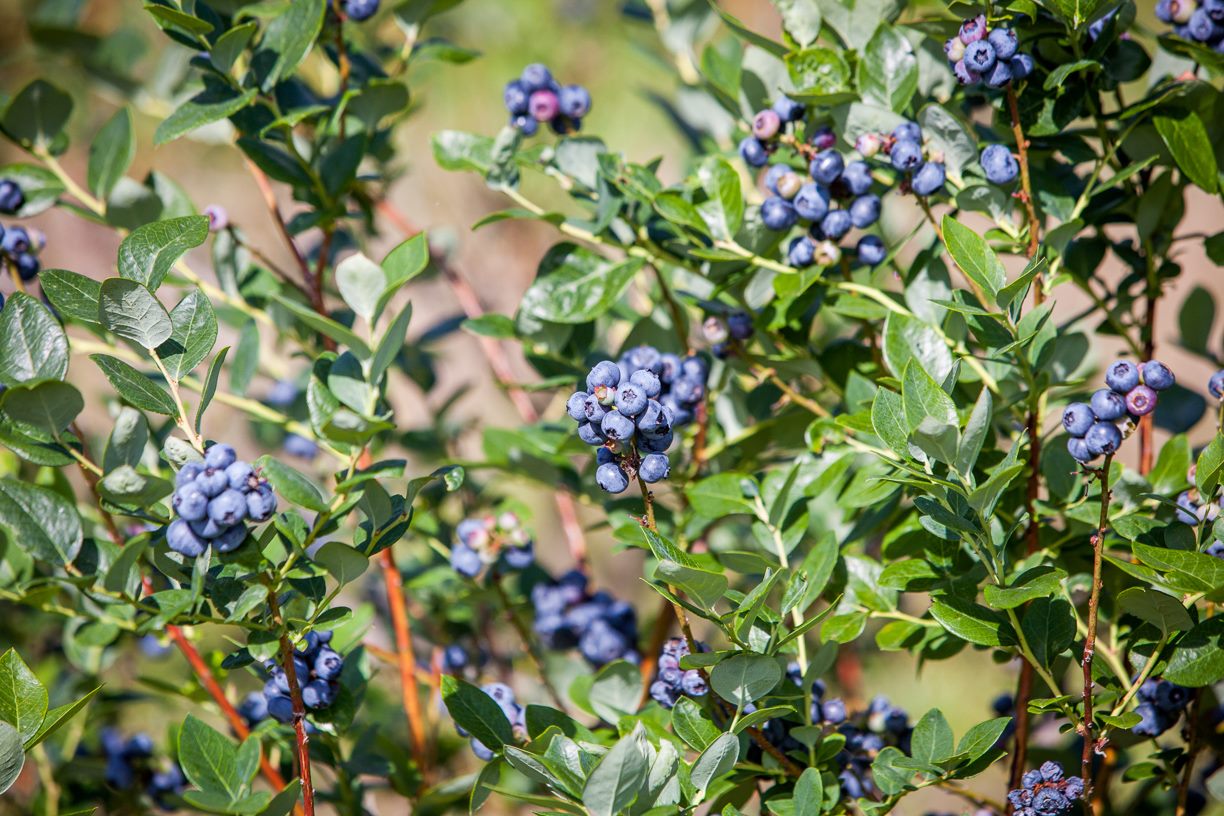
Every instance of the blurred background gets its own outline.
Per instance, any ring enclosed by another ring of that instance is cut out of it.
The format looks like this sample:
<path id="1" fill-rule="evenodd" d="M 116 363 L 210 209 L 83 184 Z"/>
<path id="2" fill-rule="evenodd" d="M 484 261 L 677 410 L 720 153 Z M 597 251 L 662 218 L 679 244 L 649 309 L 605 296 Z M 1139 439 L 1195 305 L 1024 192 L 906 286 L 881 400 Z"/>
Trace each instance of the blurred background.
<path id="1" fill-rule="evenodd" d="M 505 221 L 471 231 L 470 224 L 508 203 L 473 175 L 444 172 L 434 164 L 430 135 L 446 128 L 492 135 L 506 123 L 500 90 L 527 62 L 546 62 L 560 79 L 587 85 L 596 101 L 583 129 L 637 162 L 660 156 L 664 181 L 680 180 L 688 167 L 692 148 L 661 101 L 673 99 L 681 85 L 644 4 L 629 13 L 616 0 L 469 0 L 431 23 L 430 33 L 480 53 L 467 64 L 424 63 L 409 75 L 415 113 L 397 130 L 400 176 L 389 195 L 398 210 L 452 253 L 454 263 L 488 310 L 513 315 L 545 249 L 558 240 L 553 228 L 536 222 Z M 135 0 L 0 0 L 0 92 L 9 96 L 34 77 L 46 77 L 73 94 L 72 147 L 61 160 L 74 177 L 83 179 L 90 138 L 130 93 L 138 141 L 138 155 L 129 175 L 140 180 L 153 170 L 181 185 L 197 209 L 221 204 L 254 245 L 284 267 L 292 264 L 255 185 L 225 127 L 210 127 L 163 147 L 153 148 L 153 130 L 174 107 L 188 52 L 167 44 Z M 906 653 L 878 652 L 867 634 L 857 644 L 862 662 L 861 698 L 883 693 L 916 717 L 931 707 L 941 707 L 958 733 L 990 715 L 991 700 L 1014 686 L 1014 666 L 994 666 L 985 652 L 964 653 L 951 662 L 919 667 Z M 1179 317 L 1188 301 L 1197 310 L 1224 297 L 1224 277 L 1206 255 L 1201 238 L 1224 228 L 1222 203 L 1197 191 L 1186 201 L 1185 238 L 1174 255 L 1184 274 L 1168 286 L 1158 314 L 1156 356 L 1172 366 L 1183 383 L 1200 394 L 1224 347 L 1224 319 L 1214 322 L 1208 335 L 1186 344 Z M 403 377 L 393 396 L 401 428 L 427 430 L 437 407 L 459 393 L 463 454 L 480 455 L 480 428 L 522 424 L 484 363 L 475 338 L 454 330 L 427 344 L 436 364 L 437 386 L 429 393 Z M 118 235 L 58 209 L 31 220 L 48 235 L 42 267 L 70 269 L 99 279 L 113 274 Z M 598 583 L 636 602 L 645 619 L 658 605 L 640 581 L 640 555 L 614 549 L 601 508 L 582 507 Z M 550 497 L 510 482 L 503 490 L 531 507 L 540 559 L 554 572 L 568 568 L 568 554 Z M 412 343 L 462 314 L 450 286 L 437 275 L 414 284 Z M 758 32 L 780 39 L 779 18 L 766 0 L 725 0 L 722 5 Z M 55 23 L 79 13 L 84 30 L 107 38 L 87 64 L 72 54 Z M 383 667 L 372 706 L 386 708 L 385 722 L 399 723 L 395 672 Z M 76 359 L 71 375 L 93 405 L 110 388 L 92 365 Z M 251 457 L 260 452 L 256 439 L 233 433 L 244 421 L 217 408 L 211 420 Z M 390 222 L 381 221 L 365 252 L 377 259 L 407 236 Z M 126 674 L 134 691 L 153 669 L 136 658 L 109 669 L 115 687 Z M 1088 301 L 1066 285 L 1054 293 L 1060 320 L 1079 314 Z M 526 179 L 535 199 L 564 210 L 567 199 L 545 180 Z M 400 34 L 385 14 L 361 34 L 394 43 Z M 1188 428 L 1193 444 L 1202 445 L 1214 432 L 1211 410 Z M 1122 346 L 1105 336 L 1091 344 L 1090 355 L 1102 365 Z M 536 395 L 535 402 L 546 417 L 560 417 L 564 395 Z M 901 200 L 886 216 L 897 223 L 921 218 L 913 203 Z M 975 786 L 999 795 L 1003 771 L 997 767 Z M 1051 725 L 1037 732 L 1037 743 L 1053 747 L 1062 739 Z M 1140 0 L 1139 24 L 1157 30 L 1149 0 Z M 209 252 L 202 248 L 191 255 L 192 266 L 208 275 Z M 26 159 L 8 143 L 0 146 L 0 164 Z M 86 433 L 103 434 L 109 423 L 82 416 Z M 532 374 L 515 353 L 515 374 L 528 381 Z M 169 715 L 153 701 L 147 711 L 161 723 Z M 1124 270 L 1111 267 L 1102 277 L 1115 286 Z M 218 346 L 235 343 L 236 333 L 224 327 Z M 251 395 L 260 397 L 272 383 L 255 380 Z M 114 80 L 118 76 L 143 78 L 143 88 Z M 297 210 L 292 200 L 281 199 L 287 217 Z M 186 676 L 177 654 L 165 658 Z M 937 795 L 927 803 L 956 809 Z M 373 640 L 389 640 L 376 622 Z M 475 769 L 477 762 L 465 755 L 458 762 Z M 1144 88 L 1128 89 L 1130 99 L 1141 96 Z M 1158 429 L 1158 450 L 1169 429 Z M 265 338 L 265 354 L 279 353 Z M 902 812 L 921 813 L 916 803 Z"/>

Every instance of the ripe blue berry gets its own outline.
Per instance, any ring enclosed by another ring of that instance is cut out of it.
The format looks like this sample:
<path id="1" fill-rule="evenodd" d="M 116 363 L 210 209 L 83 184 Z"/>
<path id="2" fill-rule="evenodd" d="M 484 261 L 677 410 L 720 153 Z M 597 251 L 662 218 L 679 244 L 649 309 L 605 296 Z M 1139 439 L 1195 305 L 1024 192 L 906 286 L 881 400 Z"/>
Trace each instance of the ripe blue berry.
<path id="1" fill-rule="evenodd" d="M 906 121 L 895 127 L 892 133 L 893 138 L 897 141 L 907 140 L 916 142 L 920 144 L 922 140 L 922 131 L 920 127 L 916 122 Z"/>
<path id="2" fill-rule="evenodd" d="M 922 146 L 917 140 L 908 139 L 898 139 L 894 144 L 890 153 L 890 161 L 893 167 L 900 171 L 915 170 L 922 162 Z"/>
<path id="3" fill-rule="evenodd" d="M 825 235 L 834 240 L 840 239 L 852 228 L 851 215 L 844 210 L 832 210 L 826 214 L 820 223 L 820 228 Z"/>
<path id="4" fill-rule="evenodd" d="M 1066 431 L 1073 437 L 1083 437 L 1092 426 L 1095 420 L 1092 408 L 1087 404 L 1080 402 L 1068 404 L 1063 412 L 1062 423 Z"/>
<path id="5" fill-rule="evenodd" d="M 1105 421 L 1112 421 L 1122 418 L 1126 413 L 1126 403 L 1124 395 L 1110 389 L 1106 388 L 1095 391 L 1090 400 L 1092 411 L 1098 420 Z"/>
<path id="6" fill-rule="evenodd" d="M 451 549 L 450 560 L 452 568 L 459 574 L 469 578 L 475 578 L 483 568 L 483 561 L 477 551 L 463 544 L 457 544 Z"/>
<path id="7" fill-rule="evenodd" d="M 983 73 L 983 79 L 988 86 L 994 88 L 1001 88 L 1008 84 L 1012 79 L 1012 73 L 1009 61 L 998 60 L 989 71 Z"/>
<path id="8" fill-rule="evenodd" d="M 1002 60 L 1008 60 L 1015 55 L 1018 49 L 1018 38 L 1016 32 L 1012 29 L 1000 26 L 990 30 L 988 40 L 995 52 L 997 59 Z"/>
<path id="9" fill-rule="evenodd" d="M 662 387 L 661 381 L 657 373 L 646 369 L 640 369 L 632 373 L 629 380 L 631 384 L 643 392 L 649 398 L 655 398 L 660 394 Z M 625 411 L 624 407 L 619 409 Z"/>
<path id="10" fill-rule="evenodd" d="M 623 383 L 617 390 L 615 405 L 619 413 L 627 417 L 637 416 L 646 408 L 648 396 L 644 389 L 634 384 L 631 377 L 630 383 Z M 609 433 L 605 422 L 604 428 L 605 434 Z M 628 438 L 626 437 L 612 437 L 616 438 Z"/>
<path id="11" fill-rule="evenodd" d="M 875 266 L 882 262 L 887 254 L 886 248 L 883 242 L 877 235 L 866 235 L 861 238 L 857 245 L 856 250 L 857 257 L 861 262 L 870 266 Z"/>
<path id="12" fill-rule="evenodd" d="M 525 89 L 530 93 L 542 89 L 548 88 L 551 84 L 553 80 L 551 73 L 547 67 L 539 63 L 526 66 L 521 73 L 520 80 Z"/>
<path id="13" fill-rule="evenodd" d="M 681 682 L 681 687 L 685 694 L 696 697 L 703 696 L 708 692 L 708 686 L 705 680 L 699 671 L 695 670 L 684 671 Z"/>
<path id="14" fill-rule="evenodd" d="M 1209 380 L 1208 385 L 1208 389 L 1212 396 L 1218 399 L 1224 399 L 1224 369 L 1214 373 Z"/>
<path id="15" fill-rule="evenodd" d="M 360 22 L 370 18 L 378 11 L 380 5 L 379 0 L 344 0 L 344 4 L 345 16 L 352 20 Z"/>
<path id="16" fill-rule="evenodd" d="M 292 700 L 286 695 L 279 694 L 267 698 L 267 713 L 273 719 L 282 724 L 287 724 L 293 721 L 294 716 Z"/>
<path id="17" fill-rule="evenodd" d="M 992 70 L 997 60 L 994 49 L 987 40 L 978 40 L 967 45 L 964 58 L 965 65 L 975 73 L 982 74 Z"/>
<path id="18" fill-rule="evenodd" d="M 343 668 L 343 659 L 337 652 L 330 648 L 320 648 L 313 664 L 314 675 L 324 680 L 330 680 L 338 678 Z"/>
<path id="19" fill-rule="evenodd" d="M 920 196 L 929 196 L 938 192 L 943 188 L 946 176 L 946 172 L 943 163 L 931 161 L 924 164 L 913 174 L 911 185 L 914 192 Z"/>
<path id="20" fill-rule="evenodd" d="M 36 278 L 40 270 L 40 263 L 34 254 L 25 253 L 17 256 L 14 260 L 20 279 L 25 282 L 29 282 Z"/>
<path id="21" fill-rule="evenodd" d="M 815 183 L 808 183 L 803 185 L 793 200 L 794 212 L 805 221 L 817 221 L 824 217 L 828 211 L 829 195 L 826 189 Z"/>
<path id="22" fill-rule="evenodd" d="M 873 181 L 870 168 L 865 161 L 855 160 L 846 165 L 841 177 L 841 181 L 851 196 L 861 196 L 869 192 Z"/>
<path id="23" fill-rule="evenodd" d="M 955 78 L 962 84 L 969 85 L 974 84 L 980 81 L 980 74 L 973 71 L 967 64 L 963 58 L 954 64 L 953 71 Z"/>
<path id="24" fill-rule="evenodd" d="M 638 474 L 645 483 L 655 483 L 664 479 L 669 475 L 670 470 L 669 461 L 667 455 L 662 453 L 652 453 L 642 458 Z"/>
<path id="25" fill-rule="evenodd" d="M 861 229 L 869 227 L 879 219 L 881 207 L 881 201 L 878 195 L 871 194 L 864 194 L 856 198 L 852 203 L 849 209 L 849 215 L 853 226 Z"/>
<path id="26" fill-rule="evenodd" d="M 739 144 L 738 149 L 741 157 L 749 166 L 756 167 L 764 166 L 768 161 L 768 151 L 764 144 L 759 140 L 752 136 L 746 136 Z"/>
<path id="27" fill-rule="evenodd" d="M 729 331 L 731 337 L 737 340 L 744 341 L 753 335 L 753 323 L 751 315 L 743 311 L 736 311 L 727 316 L 727 324 Z"/>
<path id="28" fill-rule="evenodd" d="M 1117 451 L 1122 441 L 1122 435 L 1117 426 L 1109 422 L 1096 422 L 1088 431 L 1084 438 L 1087 448 L 1094 456 L 1101 455 L 1109 455 Z"/>
<path id="29" fill-rule="evenodd" d="M 637 418 L 636 422 L 639 433 L 648 436 L 662 436 L 670 431 L 670 422 L 664 409 L 660 403 L 651 398 L 646 408 Z"/>
<path id="30" fill-rule="evenodd" d="M 585 404 L 590 395 L 586 392 L 582 391 L 576 391 L 567 401 L 567 412 L 571 418 L 577 421 L 587 420 Z"/>
<path id="31" fill-rule="evenodd" d="M 607 439 L 615 441 L 627 441 L 633 439 L 635 426 L 631 418 L 620 411 L 610 411 L 604 417 L 601 423 L 601 429 L 603 434 Z M 646 397 L 642 396 L 643 403 Z"/>
<path id="32" fill-rule="evenodd" d="M 270 519 L 275 512 L 277 504 L 276 498 L 270 486 L 266 483 L 262 483 L 246 495 L 247 511 L 248 518 L 256 523 L 261 523 Z"/>
<path id="33" fill-rule="evenodd" d="M 1175 377 L 1171 370 L 1162 363 L 1155 360 L 1146 362 L 1142 366 L 1142 378 L 1145 385 L 1157 391 L 1165 390 L 1173 386 L 1175 382 Z"/>
<path id="34" fill-rule="evenodd" d="M 175 481 L 176 487 L 182 487 L 195 481 L 198 476 L 204 471 L 204 467 L 202 463 L 198 462 L 189 462 L 184 464 L 176 475 Z"/>
<path id="35" fill-rule="evenodd" d="M 236 490 L 244 490 L 250 487 L 256 476 L 253 468 L 248 462 L 236 461 L 229 466 L 225 470 L 228 482 L 230 488 Z"/>
<path id="36" fill-rule="evenodd" d="M 521 116 L 527 114 L 528 108 L 529 92 L 520 80 L 515 79 L 507 83 L 503 92 L 503 99 L 506 109 L 514 116 Z"/>
<path id="37" fill-rule="evenodd" d="M 31 240 L 28 232 L 23 226 L 9 226 L 0 239 L 0 251 L 12 257 L 27 253 L 31 247 Z"/>
<path id="38" fill-rule="evenodd" d="M 183 519 L 176 519 L 170 523 L 166 530 L 167 545 L 173 550 L 189 558 L 195 558 L 201 555 L 208 546 L 208 542 L 199 536 L 193 531 L 188 522 Z"/>
<path id="39" fill-rule="evenodd" d="M 1010 60 L 1009 64 L 1012 74 L 1013 80 L 1020 80 L 1025 78 L 1031 74 L 1034 68 L 1034 62 L 1029 54 L 1019 53 Z"/>
<path id="40" fill-rule="evenodd" d="M 240 523 L 236 523 L 223 531 L 216 537 L 212 541 L 213 546 L 218 552 L 225 553 L 230 552 L 236 549 L 245 541 L 247 532 L 246 526 Z"/>
<path id="41" fill-rule="evenodd" d="M 232 446 L 221 443 L 217 443 L 210 446 L 205 453 L 204 462 L 208 468 L 218 469 L 223 470 L 236 461 L 236 453 Z"/>
<path id="42" fill-rule="evenodd" d="M 812 178 L 825 185 L 830 185 L 840 177 L 844 169 L 844 161 L 840 154 L 833 150 L 828 148 L 814 157 L 809 166 L 809 172 Z"/>
<path id="43" fill-rule="evenodd" d="M 620 658 L 631 648 L 624 634 L 613 627 L 603 619 L 595 619 L 589 626 L 580 638 L 578 646 L 580 652 L 592 665 L 601 666 Z"/>
<path id="44" fill-rule="evenodd" d="M 1145 385 L 1139 385 L 1129 391 L 1125 397 L 1126 406 L 1130 414 L 1134 416 L 1144 416 L 1155 409 L 1157 401 L 1156 391 Z"/>
<path id="45" fill-rule="evenodd" d="M 236 524 L 245 518 L 247 506 L 245 495 L 241 491 L 230 488 L 211 500 L 208 506 L 208 517 L 219 525 L 227 527 Z"/>
<path id="46" fill-rule="evenodd" d="M 193 483 L 206 497 L 213 498 L 228 488 L 228 478 L 223 469 L 215 469 L 210 467 L 198 476 Z"/>
<path id="47" fill-rule="evenodd" d="M 1138 366 L 1133 362 L 1126 360 L 1118 360 L 1107 369 L 1105 375 L 1105 382 L 1108 387 L 1115 391 L 1122 393 L 1128 392 L 1140 383 L 1140 374 Z"/>
<path id="48" fill-rule="evenodd" d="M 208 510 L 209 500 L 195 485 L 189 483 L 175 491 L 172 500 L 172 505 L 175 512 L 179 517 L 187 521 L 198 521 L 204 518 Z"/>
<path id="49" fill-rule="evenodd" d="M 628 486 L 628 478 L 622 469 L 616 463 L 607 463 L 599 466 L 596 471 L 596 483 L 604 490 L 609 493 L 618 494 L 625 491 Z"/>
<path id="50" fill-rule="evenodd" d="M 602 431 L 601 424 L 592 422 L 580 422 L 577 431 L 579 439 L 586 444 L 594 446 L 599 446 L 604 444 L 607 440 Z"/>
<path id="51" fill-rule="evenodd" d="M 767 228 L 777 231 L 789 230 L 797 222 L 797 213 L 795 207 L 791 203 L 780 197 L 771 196 L 762 203 L 760 213 L 762 222 Z"/>
<path id="52" fill-rule="evenodd" d="M 612 361 L 605 360 L 597 363 L 588 374 L 586 382 L 589 391 L 593 392 L 597 386 L 615 387 L 619 384 L 621 377 L 620 368 Z"/>
<path id="53" fill-rule="evenodd" d="M 780 194 L 777 187 L 777 182 L 786 174 L 792 172 L 790 167 L 784 164 L 777 164 L 770 166 L 764 177 L 764 183 L 767 190 L 775 194 Z"/>
<path id="54" fill-rule="evenodd" d="M 752 122 L 752 133 L 757 139 L 764 140 L 770 139 L 777 135 L 782 124 L 781 117 L 773 109 L 767 109 L 757 113 Z"/>
<path id="55" fill-rule="evenodd" d="M 986 147 L 980 155 L 980 163 L 988 180 L 993 183 L 999 185 L 1010 184 L 1017 176 L 1020 167 L 1009 150 L 1001 144 L 993 144 Z"/>
<path id="56" fill-rule="evenodd" d="M 772 108 L 779 116 L 783 121 L 790 122 L 798 121 L 804 117 L 806 110 L 805 106 L 801 103 L 784 96 L 781 96 L 773 103 Z"/>
<path id="57" fill-rule="evenodd" d="M 24 194 L 18 183 L 11 179 L 5 178 L 0 180 L 0 213 L 11 215 L 17 213 L 24 204 Z"/>
<path id="58" fill-rule="evenodd" d="M 803 268 L 811 265 L 814 258 L 814 245 L 805 235 L 794 238 L 790 243 L 787 252 L 787 260 L 790 265 L 797 268 Z M 1221 382 L 1224 387 L 1224 375 Z"/>
<path id="59" fill-rule="evenodd" d="M 539 124 L 534 118 L 527 114 L 520 115 L 511 115 L 510 120 L 510 125 L 519 130 L 527 137 L 533 136 L 538 132 Z"/>
<path id="60" fill-rule="evenodd" d="M 563 87 L 558 95 L 560 109 L 563 114 L 573 119 L 581 119 L 589 113 L 591 106 L 591 97 L 589 91 L 581 85 L 568 85 Z"/>

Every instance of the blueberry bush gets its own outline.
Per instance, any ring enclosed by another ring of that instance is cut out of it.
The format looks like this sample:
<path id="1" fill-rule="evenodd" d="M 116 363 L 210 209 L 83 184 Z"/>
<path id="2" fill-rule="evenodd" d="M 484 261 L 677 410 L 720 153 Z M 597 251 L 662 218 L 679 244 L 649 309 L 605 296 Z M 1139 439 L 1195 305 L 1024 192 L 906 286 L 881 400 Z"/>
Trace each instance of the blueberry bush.
<path id="1" fill-rule="evenodd" d="M 0 447 L 0 813 L 423 814 L 508 811 L 574 815 L 1189 814 L 1224 811 L 1224 374 L 1177 373 L 1174 357 L 1212 372 L 1224 364 L 1209 291 L 1169 298 L 1186 276 L 1187 241 L 1224 265 L 1224 1 L 1013 0 L 990 4 L 852 0 L 773 0 L 781 30 L 764 34 L 705 0 L 629 0 L 620 11 L 657 76 L 655 99 L 689 149 L 677 166 L 606 143 L 591 128 L 614 101 L 524 58 L 503 87 L 467 83 L 464 91 L 507 122 L 499 131 L 462 132 L 417 112 L 433 78 L 481 55 L 437 33 L 460 0 L 155 0 L 120 11 L 141 24 L 99 35 L 85 3 L 44 0 L 26 20 L 36 48 L 56 52 L 67 74 L 3 82 L 0 266 Z M 513 315 L 488 311 L 444 238 L 427 236 L 387 195 L 407 165 L 396 137 L 405 121 L 432 133 L 433 160 L 447 172 L 474 174 L 503 205 L 474 226 L 555 233 Z M 223 205 L 232 192 L 181 185 L 143 159 L 156 146 L 208 139 L 241 157 L 290 264 L 279 263 Z M 907 652 L 924 686 L 962 675 L 1010 678 L 985 711 L 904 710 L 863 683 L 862 662 L 881 652 Z M 496 422 L 473 428 L 447 393 L 410 418 L 402 395 L 437 393 L 447 366 L 432 344 L 455 330 L 471 336 L 499 390 Z M 74 243 L 73 218 L 114 235 L 115 257 L 75 256 L 75 269 L 43 268 L 43 248 Z M 465 315 L 421 329 L 412 310 L 433 283 L 451 289 Z M 1187 231 L 1193 208 L 1215 231 Z"/>

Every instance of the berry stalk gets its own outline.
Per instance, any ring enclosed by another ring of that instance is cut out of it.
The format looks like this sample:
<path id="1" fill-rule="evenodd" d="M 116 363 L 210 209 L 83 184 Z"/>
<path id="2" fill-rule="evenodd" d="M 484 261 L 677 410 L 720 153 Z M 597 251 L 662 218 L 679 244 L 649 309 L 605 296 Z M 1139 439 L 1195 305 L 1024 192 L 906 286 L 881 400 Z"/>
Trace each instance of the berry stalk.
<path id="1" fill-rule="evenodd" d="M 302 791 L 304 816 L 314 816 L 314 791 L 311 773 L 309 739 L 305 727 L 306 712 L 295 664 L 293 646 L 286 632 L 282 631 L 280 638 L 281 657 L 288 685 L 293 711 L 293 721 L 299 777 L 302 784 Z M 268 592 L 267 597 L 272 619 L 278 626 L 283 627 L 284 622 L 275 588 L 266 577 Z"/>
<path id="2" fill-rule="evenodd" d="M 1093 572 L 1088 614 L 1088 620 L 1082 660 L 1083 682 L 1083 717 L 1080 727 L 1082 731 L 1083 745 L 1081 756 L 1081 776 L 1085 781 L 1082 796 L 1084 802 L 1090 809 L 1093 795 L 1091 780 L 1091 760 L 1095 745 L 1095 740 L 1092 735 L 1093 723 L 1093 688 L 1092 669 L 1097 633 L 1099 604 L 1102 580 L 1101 576 L 1104 539 L 1108 528 L 1110 499 L 1109 471 L 1114 455 L 1110 454 L 1105 457 L 1101 468 L 1096 472 L 1101 484 L 1099 522 L 1091 540 L 1093 548 Z"/>
<path id="3" fill-rule="evenodd" d="M 1040 239 L 1040 228 L 1037 214 L 1034 206 L 1028 159 L 1028 144 L 1024 134 L 1020 119 L 1017 96 L 1013 87 L 1009 83 L 1006 93 L 1012 128 L 1018 151 L 1021 181 L 1021 198 L 1024 205 L 1029 226 L 1029 237 L 1026 254 L 1031 259 L 1037 254 Z M 1043 280 L 1039 274 L 1033 288 L 1035 305 L 1040 305 L 1044 299 Z"/>

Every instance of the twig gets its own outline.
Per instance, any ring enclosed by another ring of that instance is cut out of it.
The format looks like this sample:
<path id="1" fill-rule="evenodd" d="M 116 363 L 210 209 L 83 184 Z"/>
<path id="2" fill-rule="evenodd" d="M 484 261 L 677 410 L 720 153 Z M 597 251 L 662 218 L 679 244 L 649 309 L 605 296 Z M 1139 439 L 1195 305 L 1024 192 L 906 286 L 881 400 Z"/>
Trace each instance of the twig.
<path id="1" fill-rule="evenodd" d="M 1097 631 L 1098 611 L 1101 588 L 1102 555 L 1109 518 L 1110 495 L 1109 472 L 1112 461 L 1112 454 L 1105 458 L 1101 468 L 1096 471 L 1101 484 L 1099 523 L 1091 541 L 1093 548 L 1093 574 L 1088 613 L 1088 629 L 1085 638 L 1082 661 L 1083 681 L 1083 716 L 1080 726 L 1083 745 L 1081 756 L 1081 776 L 1084 780 L 1083 802 L 1091 809 L 1093 790 L 1091 771 L 1091 759 L 1095 744 L 1093 736 L 1093 690 L 1092 667 Z"/>
<path id="2" fill-rule="evenodd" d="M 257 185 L 276 226 L 282 237 L 295 259 L 303 278 L 302 283 L 308 292 L 313 286 L 313 275 L 305 258 L 289 233 L 270 181 L 264 172 L 247 157 L 245 162 Z"/>
<path id="3" fill-rule="evenodd" d="M 494 575 L 490 581 L 502 606 L 505 617 L 519 637 L 525 651 L 535 667 L 547 692 L 555 705 L 563 712 L 569 711 L 564 701 L 550 679 L 543 661 L 534 646 L 531 634 L 526 628 L 521 619 L 515 614 L 510 600 L 500 580 L 501 575 Z"/>
<path id="4" fill-rule="evenodd" d="M 408 721 L 414 758 L 423 777 L 427 777 L 429 769 L 429 754 L 427 737 L 425 733 L 423 712 L 421 708 L 412 647 L 412 636 L 403 594 L 402 579 L 391 549 L 387 547 L 380 554 L 385 586 L 396 641 L 396 660 L 400 675 L 403 708 Z"/>
<path id="5" fill-rule="evenodd" d="M 1013 86 L 1009 83 L 1006 93 L 1014 138 L 1017 144 L 1021 181 L 1021 190 L 1020 197 L 1025 206 L 1029 229 L 1029 237 L 1026 255 L 1031 259 L 1037 254 L 1040 240 L 1040 227 L 1034 204 L 1030 177 L 1028 155 L 1028 144 L 1021 125 L 1017 97 Z M 1035 304 L 1040 305 L 1044 299 L 1043 282 L 1039 276 L 1034 287 Z"/>
<path id="6" fill-rule="evenodd" d="M 1188 714 L 1188 735 L 1186 753 L 1186 762 L 1177 790 L 1177 802 L 1175 816 L 1186 816 L 1188 796 L 1198 752 L 1201 748 L 1199 720 L 1201 715 L 1202 697 L 1202 688 L 1194 691 L 1194 700 Z"/>
<path id="7" fill-rule="evenodd" d="M 302 792 L 305 816 L 314 816 L 314 791 L 312 782 L 308 736 L 305 729 L 305 718 L 306 714 L 294 660 L 294 649 L 287 632 L 282 629 L 280 640 L 281 656 L 292 703 L 298 770 L 302 785 Z M 271 581 L 266 579 L 268 591 L 267 597 L 272 619 L 279 626 L 284 626 L 276 590 Z"/>

